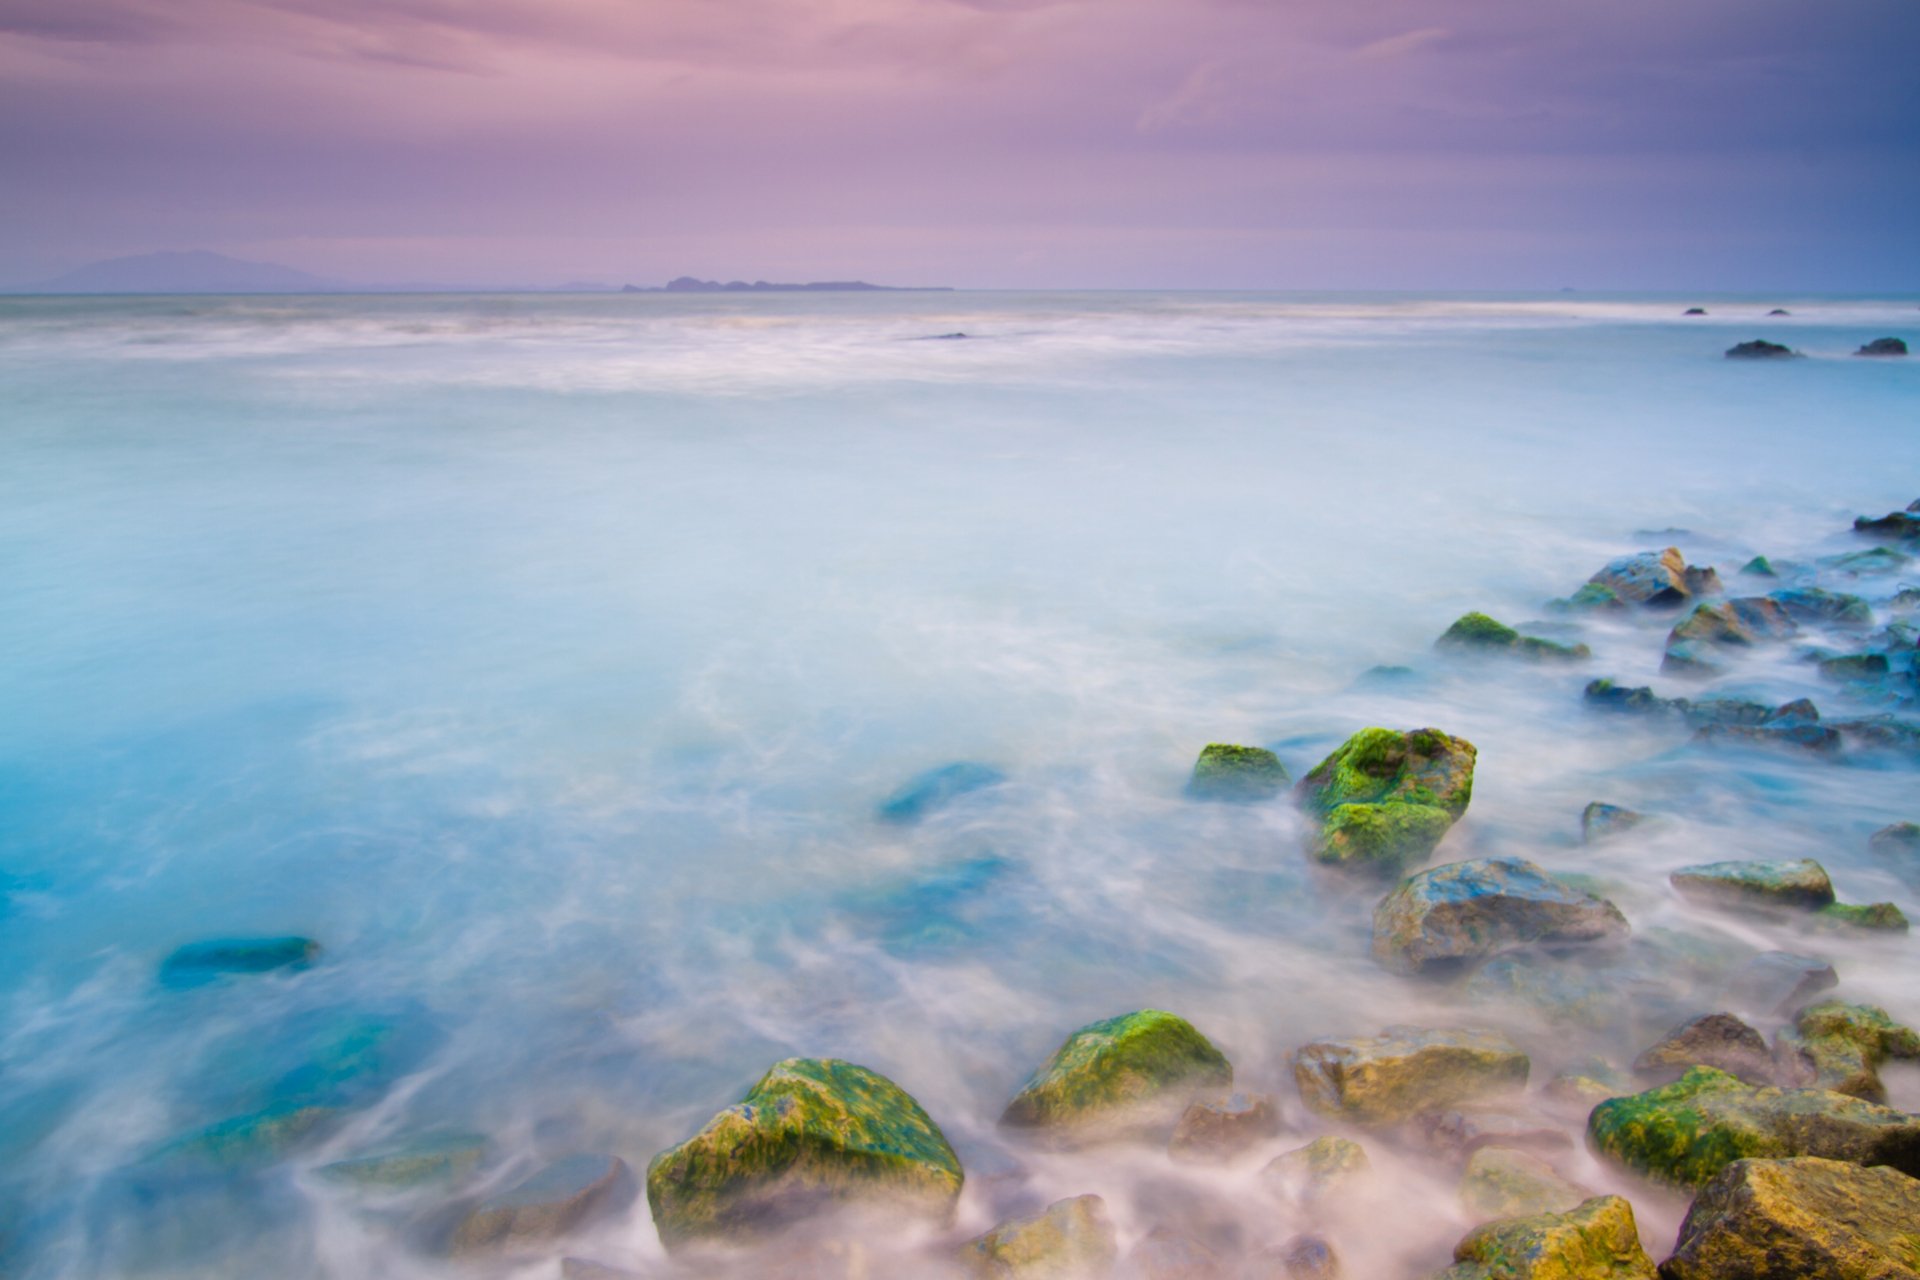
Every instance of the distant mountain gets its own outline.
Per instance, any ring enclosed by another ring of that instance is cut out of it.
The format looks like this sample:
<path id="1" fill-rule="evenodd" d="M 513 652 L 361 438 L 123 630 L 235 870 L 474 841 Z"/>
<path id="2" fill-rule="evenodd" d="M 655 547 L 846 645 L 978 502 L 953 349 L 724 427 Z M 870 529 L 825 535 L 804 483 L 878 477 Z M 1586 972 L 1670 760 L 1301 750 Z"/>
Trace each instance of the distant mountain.
<path id="1" fill-rule="evenodd" d="M 351 287 L 282 265 L 242 260 L 207 251 L 147 253 L 96 262 L 28 287 L 23 291 L 53 293 L 271 293 L 338 292 Z"/>
<path id="2" fill-rule="evenodd" d="M 882 286 L 860 281 L 837 281 L 802 283 L 782 283 L 733 281 L 724 283 L 684 276 L 668 282 L 664 290 L 627 285 L 623 286 L 622 292 L 828 292 L 895 291 L 952 291 L 948 286 Z"/>

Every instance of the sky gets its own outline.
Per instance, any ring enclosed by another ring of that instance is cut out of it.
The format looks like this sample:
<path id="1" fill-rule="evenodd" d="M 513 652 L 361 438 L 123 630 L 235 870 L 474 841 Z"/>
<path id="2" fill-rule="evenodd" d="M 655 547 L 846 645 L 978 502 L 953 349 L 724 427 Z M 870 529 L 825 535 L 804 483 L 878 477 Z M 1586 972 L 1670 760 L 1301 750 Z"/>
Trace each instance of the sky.
<path id="1" fill-rule="evenodd" d="M 790 280 L 848 278 L 967 287 L 1920 291 L 1920 0 L 1160 0 L 0 0 L 0 283 L 30 281 L 103 257 L 167 249 L 212 249 L 354 281 L 550 285 L 572 280 L 658 284 L 673 276 Z"/>

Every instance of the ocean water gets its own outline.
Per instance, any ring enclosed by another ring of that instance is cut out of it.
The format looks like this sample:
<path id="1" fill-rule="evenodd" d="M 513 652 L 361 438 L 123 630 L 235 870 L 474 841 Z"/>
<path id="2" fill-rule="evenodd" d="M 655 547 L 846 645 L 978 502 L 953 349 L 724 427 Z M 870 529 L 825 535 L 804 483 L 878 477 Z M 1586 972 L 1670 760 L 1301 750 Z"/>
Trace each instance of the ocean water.
<path id="1" fill-rule="evenodd" d="M 862 1227 L 872 1275 L 932 1269 L 939 1245 L 1069 1194 L 1102 1193 L 1126 1247 L 1167 1225 L 1248 1254 L 1315 1226 L 1363 1277 L 1426 1275 L 1470 1223 L 1446 1165 L 1372 1136 L 1376 1190 L 1311 1224 L 1260 1190 L 1259 1165 L 1330 1127 L 1300 1106 L 1286 1056 L 1308 1040 L 1403 1024 L 1504 1026 L 1533 1054 L 1535 1083 L 1594 1053 L 1625 1066 L 1673 1010 L 1653 1001 L 1630 1029 L 1559 1022 L 1527 1002 L 1386 974 L 1368 956 L 1374 887 L 1312 869 L 1292 806 L 1196 804 L 1181 789 L 1206 742 L 1271 745 L 1296 777 L 1361 726 L 1439 726 L 1479 746 L 1474 803 L 1434 861 L 1509 853 L 1596 878 L 1646 938 L 1682 939 L 1706 960 L 1671 971 L 1672 1005 L 1705 1012 L 1724 967 L 1773 946 L 1832 957 L 1846 994 L 1920 1021 L 1909 940 L 1801 934 L 1686 907 L 1665 884 L 1673 866 L 1716 858 L 1817 856 L 1846 900 L 1920 906 L 1920 881 L 1867 852 L 1870 831 L 1920 814 L 1912 763 L 1699 750 L 1683 727 L 1594 714 L 1580 692 L 1597 675 L 1691 696 L 1814 697 L 1828 718 L 1903 709 L 1823 680 L 1791 645 L 1765 651 L 1704 687 L 1658 673 L 1667 616 L 1571 621 L 1544 610 L 1614 556 L 1672 545 L 1727 579 L 1754 553 L 1803 562 L 1861 548 L 1850 522 L 1920 498 L 1920 362 L 1850 357 L 1883 333 L 1920 339 L 1920 299 L 961 294 L 955 295 L 0 299 L 0 1275 L 422 1277 L 471 1273 L 436 1249 L 459 1205 L 571 1152 L 611 1152 L 641 1170 L 786 1055 L 848 1057 L 898 1081 L 940 1122 L 971 1174 L 952 1231 Z M 1158 1151 L 1036 1152 L 995 1129 L 1006 1099 L 1071 1029 L 1148 1006 L 1187 1016 L 1232 1058 L 1240 1087 L 1275 1093 L 1294 1131 L 1226 1168 L 1174 1166 Z M 488 1154 L 464 1187 L 367 1196 L 317 1174 L 328 1163 L 449 1129 L 485 1135 Z M 175 989 L 155 977 L 173 947 L 207 937 L 302 933 L 326 948 L 314 967 Z M 1578 668 L 1442 660 L 1431 641 L 1466 609 L 1563 628 L 1595 650 Z M 206 1170 L 169 1144 L 226 1120 L 325 1091 L 333 1119 L 283 1151 Z M 671 1276 L 642 1201 L 519 1267 L 548 1277 L 562 1253 Z M 991 764 L 1007 781 L 900 826 L 874 810 L 908 777 L 955 760 Z M 1628 1192 L 1657 1259 L 1685 1205 L 1602 1167 L 1580 1148 L 1575 1113 L 1561 1171 L 1592 1188 Z M 1596 798 L 1661 817 L 1607 845 L 1580 844 L 1579 811 Z M 1867 597 L 1882 622 L 1913 571 L 1820 581 Z M 1764 335 L 1810 357 L 1761 365 L 1721 359 L 1732 342 Z M 1893 1071 L 1895 1101 L 1920 1106 L 1920 1078 Z M 1359 680 L 1376 663 L 1412 667 L 1400 681 Z"/>

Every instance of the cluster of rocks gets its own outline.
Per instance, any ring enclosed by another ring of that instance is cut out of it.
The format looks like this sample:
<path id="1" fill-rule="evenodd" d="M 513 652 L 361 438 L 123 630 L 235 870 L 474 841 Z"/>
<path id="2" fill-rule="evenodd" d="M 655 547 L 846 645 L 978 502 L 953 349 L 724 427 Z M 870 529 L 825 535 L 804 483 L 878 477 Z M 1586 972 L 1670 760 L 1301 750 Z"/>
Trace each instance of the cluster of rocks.
<path id="1" fill-rule="evenodd" d="M 1755 339 L 1735 344 L 1724 353 L 1730 359 L 1759 359 L 1798 358 L 1802 354 L 1782 344 L 1762 339 Z M 1901 357 L 1909 354 L 1906 342 L 1898 337 L 1882 337 L 1863 344 L 1854 354 L 1860 357 Z"/>

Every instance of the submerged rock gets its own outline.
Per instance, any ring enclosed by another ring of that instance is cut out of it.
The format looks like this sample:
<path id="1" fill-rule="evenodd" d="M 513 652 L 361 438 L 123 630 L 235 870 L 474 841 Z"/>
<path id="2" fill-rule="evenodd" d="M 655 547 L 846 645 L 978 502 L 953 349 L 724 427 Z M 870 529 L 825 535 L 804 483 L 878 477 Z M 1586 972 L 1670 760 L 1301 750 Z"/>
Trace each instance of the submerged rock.
<path id="1" fill-rule="evenodd" d="M 180 946 L 161 963 L 158 976 L 162 986 L 177 989 L 202 985 L 223 976 L 261 973 L 282 969 L 304 969 L 316 961 L 323 948 L 315 940 L 297 936 L 215 939 Z"/>
<path id="2" fill-rule="evenodd" d="M 1489 1107 L 1472 1107 L 1422 1113 L 1414 1124 L 1428 1152 L 1457 1163 L 1463 1162 L 1475 1152 L 1489 1148 L 1524 1149 L 1534 1151 L 1563 1149 L 1572 1146 L 1571 1139 L 1560 1125 L 1525 1112 Z"/>
<path id="3" fill-rule="evenodd" d="M 1387 1028 L 1379 1037 L 1317 1040 L 1292 1054 L 1292 1071 L 1302 1099 L 1317 1113 L 1365 1125 L 1398 1124 L 1425 1112 L 1524 1089 L 1530 1065 L 1527 1055 L 1501 1032 L 1481 1029 L 1439 1030 L 1405 1026 Z"/>
<path id="4" fill-rule="evenodd" d="M 1870 851 L 1880 856 L 1902 858 L 1920 858 L 1920 823 L 1904 821 L 1891 824 L 1876 831 L 1869 837 L 1868 846 Z"/>
<path id="5" fill-rule="evenodd" d="M 873 1200 L 905 1212 L 941 1219 L 949 1215 L 963 1183 L 962 1167 L 939 1128 L 909 1094 L 877 1073 L 841 1060 L 793 1058 L 778 1063 L 735 1105 L 719 1113 L 696 1135 L 652 1160 L 646 1178 L 648 1199 L 661 1240 L 669 1249 L 700 1237 L 747 1237 L 809 1215 L 827 1204 Z"/>
<path id="6" fill-rule="evenodd" d="M 1399 973 L 1417 973 L 1532 945 L 1559 945 L 1623 938 L 1630 930 L 1625 918 L 1612 903 L 1569 886 L 1530 862 L 1509 857 L 1448 864 L 1408 877 L 1378 905 L 1373 918 L 1373 953 L 1377 961 Z"/>
<path id="7" fill-rule="evenodd" d="M 1478 1221 L 1542 1213 L 1568 1212 L 1589 1198 L 1591 1193 L 1560 1176 L 1549 1164 L 1522 1151 L 1488 1146 L 1476 1152 L 1468 1159 L 1459 1193 L 1463 1207 Z"/>
<path id="8" fill-rule="evenodd" d="M 385 1152 L 331 1163 L 315 1171 L 323 1179 L 370 1189 L 402 1190 L 440 1183 L 453 1183 L 467 1178 L 478 1168 L 488 1149 L 487 1138 L 474 1134 L 457 1133 L 422 1137 Z"/>
<path id="9" fill-rule="evenodd" d="M 1222 1260 L 1201 1242 L 1183 1233 L 1164 1227 L 1156 1227 L 1129 1252 L 1127 1270 L 1129 1275 L 1140 1280 L 1227 1280 L 1228 1273 Z"/>
<path id="10" fill-rule="evenodd" d="M 1470 803 L 1476 752 L 1471 743 L 1430 728 L 1404 732 L 1370 727 L 1355 734 L 1304 777 L 1295 789 L 1302 807 L 1319 823 L 1310 841 L 1310 852 L 1317 861 L 1383 876 L 1398 875 L 1403 868 L 1426 858 Z"/>
<path id="11" fill-rule="evenodd" d="M 1002 772 L 990 766 L 973 762 L 957 762 L 926 771 L 907 781 L 878 806 L 877 816 L 880 821 L 897 825 L 910 825 L 921 820 L 962 796 L 1003 783 L 1007 779 Z"/>
<path id="12" fill-rule="evenodd" d="M 1588 1138 L 1594 1151 L 1655 1180 L 1683 1187 L 1700 1187 L 1733 1160 L 1811 1155 L 1869 1165 L 1887 1164 L 1907 1172 L 1920 1171 L 1920 1118 L 1842 1094 L 1820 1089 L 1785 1089 L 1748 1085 L 1728 1073 L 1695 1066 L 1678 1081 L 1636 1095 L 1612 1098 L 1597 1105 L 1588 1118 Z"/>
<path id="13" fill-rule="evenodd" d="M 1825 868 L 1811 858 L 1785 861 L 1728 861 L 1682 867 L 1671 874 L 1670 881 L 1683 896 L 1700 904 L 1750 910 L 1791 910 L 1814 911 L 1831 904 L 1836 896 Z"/>
<path id="14" fill-rule="evenodd" d="M 1276 754 L 1263 748 L 1213 743 L 1202 750 L 1186 789 L 1193 798 L 1229 801 L 1255 801 L 1269 799 L 1280 794 L 1290 784 L 1291 778 Z"/>
<path id="15" fill-rule="evenodd" d="M 1881 357 L 1892 356 L 1905 356 L 1910 353 L 1906 342 L 1898 337 L 1881 337 L 1863 344 L 1854 354 L 1858 356 Z"/>
<path id="16" fill-rule="evenodd" d="M 1581 816 L 1582 843 L 1592 844 L 1630 830 L 1645 821 L 1645 815 L 1625 807 L 1596 801 L 1588 804 Z"/>
<path id="17" fill-rule="evenodd" d="M 1883 1104 L 1888 1096 L 1877 1071 L 1888 1059 L 1920 1059 L 1920 1034 L 1893 1020 L 1885 1010 L 1877 1006 L 1828 1001 L 1801 1010 L 1792 1030 L 1779 1036 L 1779 1063 L 1786 1083 L 1829 1090 Z"/>
<path id="18" fill-rule="evenodd" d="M 1661 670 L 1665 672 L 1697 675 L 1714 673 L 1719 667 L 1718 656 L 1729 650 L 1754 646 L 1766 641 L 1788 638 L 1798 633 L 1798 627 L 1782 604 L 1770 597 L 1745 597 L 1713 603 L 1702 603 L 1668 634 Z"/>
<path id="19" fill-rule="evenodd" d="M 1854 522 L 1855 532 L 1874 537 L 1899 540 L 1920 539 L 1920 499 L 1916 501 L 1903 511 L 1892 512 L 1880 518 L 1857 517 Z"/>
<path id="20" fill-rule="evenodd" d="M 1282 1131 L 1281 1118 L 1273 1097 L 1269 1094 L 1236 1092 L 1223 1099 L 1195 1101 L 1182 1114 L 1169 1143 L 1169 1156 L 1182 1163 L 1214 1163 L 1230 1160 Z"/>
<path id="21" fill-rule="evenodd" d="M 1731 1163 L 1701 1189 L 1685 1217 L 1673 1255 L 1662 1266 L 1667 1280 L 1912 1280 L 1920 1276 L 1920 1181 L 1894 1170 L 1809 1157 L 1789 1159 L 1744 1159 Z"/>
<path id="22" fill-rule="evenodd" d="M 467 1215 L 455 1231 L 448 1247 L 454 1256 L 519 1253 L 548 1244 L 594 1218 L 616 1212 L 630 1204 L 638 1192 L 626 1162 L 612 1156 L 578 1155 L 557 1161 L 506 1192 L 489 1197 Z"/>
<path id="23" fill-rule="evenodd" d="M 1009 1220 L 963 1246 L 959 1256 L 970 1273 L 985 1280 L 1088 1280 L 1109 1274 L 1118 1257 L 1117 1237 L 1101 1196 L 1085 1195 L 1055 1202 L 1041 1213 Z"/>
<path id="24" fill-rule="evenodd" d="M 1364 1148 L 1352 1140 L 1336 1136 L 1323 1136 L 1304 1146 L 1284 1153 L 1267 1164 L 1260 1173 L 1261 1181 L 1271 1191 L 1285 1199 L 1305 1204 L 1313 1204 L 1352 1189 L 1371 1177 L 1371 1165 Z"/>
<path id="25" fill-rule="evenodd" d="M 1644 1074 L 1674 1078 L 1693 1066 L 1709 1066 L 1755 1084 L 1771 1084 L 1774 1076 L 1773 1056 L 1761 1033 L 1729 1013 L 1716 1013 L 1696 1017 L 1678 1026 L 1636 1058 L 1633 1069 Z"/>
<path id="26" fill-rule="evenodd" d="M 1227 1059 L 1186 1020 L 1165 1011 L 1145 1010 L 1103 1020 L 1075 1031 L 1024 1085 L 1002 1114 L 1001 1125 L 1036 1131 L 1055 1141 L 1095 1141 L 1163 1133 L 1198 1095 L 1232 1087 L 1232 1069 Z"/>
<path id="27" fill-rule="evenodd" d="M 1438 1275 L 1434 1280 L 1658 1280 L 1654 1265 L 1641 1248 L 1630 1204 L 1618 1196 L 1603 1196 L 1587 1200 L 1565 1214 L 1544 1213 L 1492 1222 L 1474 1229 L 1455 1246 L 1455 1265 Z"/>
<path id="28" fill-rule="evenodd" d="M 1728 358 L 1741 359 L 1771 359 L 1795 357 L 1800 354 L 1785 346 L 1762 339 L 1756 339 L 1736 344 L 1724 353 Z"/>
<path id="29" fill-rule="evenodd" d="M 1470 612 L 1454 622 L 1435 644 L 1436 649 L 1466 652 L 1506 652 L 1537 660 L 1582 660 L 1591 656 L 1591 650 L 1584 644 L 1567 645 L 1538 637 L 1527 636 L 1483 613 Z"/>
<path id="30" fill-rule="evenodd" d="M 205 1170 L 238 1171 L 263 1168 L 324 1137 L 337 1128 L 344 1116 L 339 1107 L 287 1104 L 229 1118 L 204 1127 L 167 1143 L 144 1161 L 141 1168 L 155 1171 L 193 1168 Z"/>
<path id="31" fill-rule="evenodd" d="M 1336 1253 L 1324 1238 L 1299 1234 L 1278 1249 L 1262 1255 L 1249 1275 L 1249 1280 L 1340 1280 L 1342 1272 Z"/>
<path id="32" fill-rule="evenodd" d="M 1825 558 L 1818 562 L 1824 567 L 1853 576 L 1879 576 L 1902 571 L 1913 562 L 1913 557 L 1885 546 L 1876 547 Z"/>
<path id="33" fill-rule="evenodd" d="M 1734 1008 L 1762 1014 L 1783 1014 L 1797 1008 L 1808 998 L 1820 991 L 1837 985 L 1838 977 L 1832 965 L 1823 959 L 1781 951 L 1769 951 L 1750 958 L 1727 981 L 1722 992 L 1723 998 Z"/>

